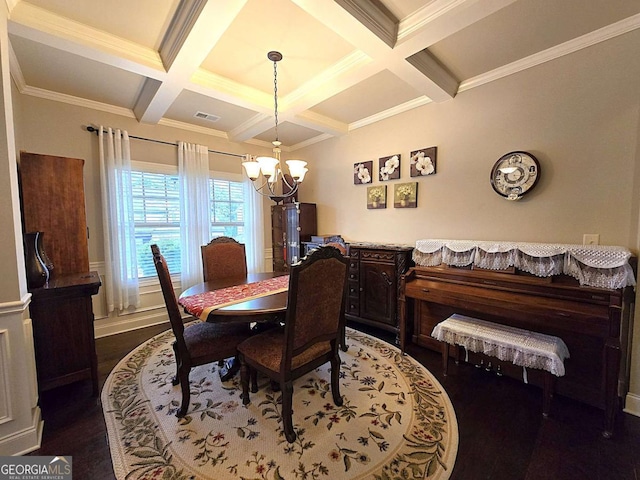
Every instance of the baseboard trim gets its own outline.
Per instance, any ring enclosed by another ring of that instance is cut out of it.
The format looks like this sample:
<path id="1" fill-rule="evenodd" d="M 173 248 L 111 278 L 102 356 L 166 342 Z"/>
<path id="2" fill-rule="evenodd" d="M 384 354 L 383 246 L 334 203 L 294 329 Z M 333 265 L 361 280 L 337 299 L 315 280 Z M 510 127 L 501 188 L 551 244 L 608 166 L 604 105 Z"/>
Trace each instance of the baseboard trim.
<path id="1" fill-rule="evenodd" d="M 627 393 L 625 401 L 625 408 L 622 410 L 626 413 L 632 414 L 632 415 L 640 417 L 640 395 L 633 394 Z"/>
<path id="2" fill-rule="evenodd" d="M 44 423 L 41 419 L 41 412 L 39 407 L 33 408 L 32 425 L 24 430 L 19 431 L 0 439 L 0 451 L 5 455 L 18 456 L 26 454 L 39 449 L 41 445 L 42 436 Z"/>
<path id="3" fill-rule="evenodd" d="M 166 323 L 169 330 L 170 326 L 166 312 L 158 313 L 157 314 L 127 319 L 120 321 L 106 323 L 102 325 L 95 324 L 95 338 L 105 337 L 161 324 Z"/>

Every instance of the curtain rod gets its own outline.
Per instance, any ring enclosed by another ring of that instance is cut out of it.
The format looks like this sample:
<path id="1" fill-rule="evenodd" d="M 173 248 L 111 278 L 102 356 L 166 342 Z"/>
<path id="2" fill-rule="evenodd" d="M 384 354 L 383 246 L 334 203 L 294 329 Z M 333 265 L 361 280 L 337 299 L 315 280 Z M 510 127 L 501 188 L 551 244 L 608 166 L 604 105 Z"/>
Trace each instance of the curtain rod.
<path id="1" fill-rule="evenodd" d="M 174 146 L 178 147 L 178 144 L 170 142 L 142 137 L 137 136 L 129 135 L 129 138 L 152 142 L 162 144 Z M 209 149 L 208 152 L 213 153 L 243 158 L 246 156 L 244 155 L 219 151 Z M 96 135 L 99 135 L 99 130 L 92 126 L 87 126 L 86 130 L 91 133 L 96 133 Z"/>

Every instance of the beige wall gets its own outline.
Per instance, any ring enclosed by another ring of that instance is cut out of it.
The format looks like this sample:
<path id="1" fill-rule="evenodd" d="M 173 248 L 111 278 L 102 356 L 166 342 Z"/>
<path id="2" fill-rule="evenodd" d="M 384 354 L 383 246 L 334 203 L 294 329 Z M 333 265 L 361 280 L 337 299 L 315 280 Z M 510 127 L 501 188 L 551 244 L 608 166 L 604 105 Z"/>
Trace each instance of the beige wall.
<path id="1" fill-rule="evenodd" d="M 318 202 L 319 230 L 323 233 L 340 233 L 352 240 L 414 243 L 419 238 L 442 238 L 582 243 L 582 233 L 599 233 L 602 244 L 617 244 L 635 248 L 637 214 L 632 216 L 638 203 L 637 187 L 633 183 L 637 154 L 640 89 L 640 31 L 635 32 L 457 95 L 453 101 L 425 106 L 308 148 L 299 155 L 311 161 L 310 171 L 300 192 L 304 201 Z M 437 174 L 418 179 L 418 209 L 395 209 L 389 201 L 386 210 L 366 210 L 366 185 L 353 185 L 353 164 L 373 159 L 375 168 L 379 157 L 401 153 L 401 179 L 389 182 L 374 180 L 373 185 L 388 184 L 388 197 L 393 193 L 393 183 L 416 180 L 409 177 L 409 151 L 432 146 L 438 146 Z M 500 156 L 514 150 L 525 150 L 535 154 L 541 165 L 541 178 L 535 189 L 520 201 L 510 202 L 495 194 L 488 179 L 491 167 Z"/>

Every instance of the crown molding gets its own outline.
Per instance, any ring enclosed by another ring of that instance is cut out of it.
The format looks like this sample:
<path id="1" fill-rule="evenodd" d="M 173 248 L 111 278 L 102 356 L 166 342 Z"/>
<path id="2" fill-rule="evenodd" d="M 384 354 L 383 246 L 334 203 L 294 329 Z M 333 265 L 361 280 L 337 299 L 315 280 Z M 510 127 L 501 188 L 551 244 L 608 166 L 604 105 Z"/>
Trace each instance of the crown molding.
<path id="1" fill-rule="evenodd" d="M 22 71 L 17 58 L 10 42 L 9 43 L 9 54 L 10 74 L 20 93 L 23 93 L 26 87 L 26 82 L 23 75 Z"/>
<path id="2" fill-rule="evenodd" d="M 434 0 L 434 1 L 414 12 L 410 15 L 400 21 L 398 26 L 397 41 L 400 44 L 404 39 L 425 28 L 432 22 L 451 11 L 470 1 L 468 0 Z"/>
<path id="3" fill-rule="evenodd" d="M 226 132 L 202 126 L 186 123 L 181 121 L 163 118 L 157 123 L 160 125 L 178 129 L 182 130 L 191 131 L 196 133 L 200 133 L 220 138 L 228 139 Z"/>
<path id="4" fill-rule="evenodd" d="M 327 134 L 326 132 L 315 137 L 313 137 L 304 141 L 289 147 L 287 151 L 291 151 L 292 152 L 312 145 L 335 137 L 335 135 Z"/>
<path id="5" fill-rule="evenodd" d="M 132 110 L 124 107 L 116 106 L 65 94 L 43 89 L 37 87 L 25 86 L 23 90 L 20 93 L 27 95 L 77 106 L 114 114 L 130 118 L 136 118 Z"/>
<path id="6" fill-rule="evenodd" d="M 386 110 L 349 124 L 349 131 L 353 130 L 378 122 L 402 113 L 427 104 L 433 101 L 427 97 L 422 96 Z"/>

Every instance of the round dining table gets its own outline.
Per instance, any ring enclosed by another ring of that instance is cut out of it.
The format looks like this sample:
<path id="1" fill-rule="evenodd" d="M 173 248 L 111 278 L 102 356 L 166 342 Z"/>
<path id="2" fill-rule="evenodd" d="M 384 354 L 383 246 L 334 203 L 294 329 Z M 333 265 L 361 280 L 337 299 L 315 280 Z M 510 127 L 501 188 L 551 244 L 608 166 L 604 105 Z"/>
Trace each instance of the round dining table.
<path id="1" fill-rule="evenodd" d="M 209 314 L 206 321 L 211 322 L 260 322 L 280 319 L 286 313 L 288 292 L 284 291 L 240 302 L 213 310 Z M 277 276 L 287 275 L 283 272 L 267 272 L 265 273 L 249 273 L 246 277 L 228 278 L 221 280 L 211 280 L 194 285 L 181 293 L 179 299 L 224 288 L 252 283 L 273 278 Z"/>

